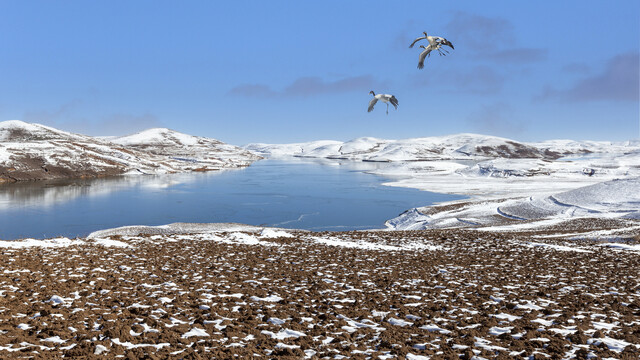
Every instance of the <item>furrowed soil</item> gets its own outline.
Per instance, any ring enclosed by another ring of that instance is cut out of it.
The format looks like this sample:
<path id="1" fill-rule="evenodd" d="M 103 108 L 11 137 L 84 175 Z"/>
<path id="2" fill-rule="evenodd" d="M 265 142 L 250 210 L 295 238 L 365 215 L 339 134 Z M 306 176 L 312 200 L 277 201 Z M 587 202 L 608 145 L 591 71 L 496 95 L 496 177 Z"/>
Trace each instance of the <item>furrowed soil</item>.
<path id="1" fill-rule="evenodd" d="M 535 239 L 532 234 L 487 233 L 459 230 L 427 230 L 423 231 L 371 231 L 324 233 L 288 231 L 293 237 L 266 238 L 251 232 L 220 232 L 213 234 L 113 236 L 117 246 L 105 246 L 83 239 L 74 245 L 53 247 L 0 248 L 0 358 L 51 358 L 200 359 L 259 358 L 442 359 L 513 359 L 612 358 L 637 360 L 640 356 L 640 251 L 622 250 L 591 241 Z"/>

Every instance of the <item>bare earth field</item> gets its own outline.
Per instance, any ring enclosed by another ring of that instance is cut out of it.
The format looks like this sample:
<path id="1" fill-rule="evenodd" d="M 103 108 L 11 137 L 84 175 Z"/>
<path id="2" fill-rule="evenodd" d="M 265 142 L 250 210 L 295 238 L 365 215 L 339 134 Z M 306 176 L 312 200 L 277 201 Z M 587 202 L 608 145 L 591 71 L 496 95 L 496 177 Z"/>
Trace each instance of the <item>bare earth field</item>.
<path id="1" fill-rule="evenodd" d="M 430 359 L 593 358 L 636 359 L 640 358 L 640 245 L 637 237 L 614 243 L 540 237 L 535 233 L 497 233 L 468 230 L 376 231 L 323 233 L 267 230 L 258 231 L 217 231 L 195 234 L 117 235 L 96 239 L 52 239 L 35 243 L 13 242 L 0 248 L 0 358 L 79 358 L 176 359 L 275 358 Z"/>

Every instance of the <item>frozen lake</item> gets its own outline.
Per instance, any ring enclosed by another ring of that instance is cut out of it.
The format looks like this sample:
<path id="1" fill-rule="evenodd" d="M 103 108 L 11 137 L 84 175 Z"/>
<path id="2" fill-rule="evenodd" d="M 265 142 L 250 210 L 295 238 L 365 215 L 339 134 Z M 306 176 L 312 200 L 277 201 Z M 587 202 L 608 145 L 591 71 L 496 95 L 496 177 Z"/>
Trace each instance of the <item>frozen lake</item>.
<path id="1" fill-rule="evenodd" d="M 247 168 L 212 173 L 180 174 L 156 176 L 128 176 L 105 179 L 21 183 L 0 185 L 0 239 L 7 240 L 29 237 L 40 238 L 60 236 L 73 237 L 86 235 L 95 230 L 128 225 L 160 225 L 175 222 L 232 222 L 289 228 L 336 231 L 362 229 L 383 228 L 384 222 L 413 207 L 462 198 L 458 196 L 432 193 L 411 189 L 383 186 L 384 179 L 361 171 L 387 165 L 378 163 L 293 161 L 262 160 Z"/>

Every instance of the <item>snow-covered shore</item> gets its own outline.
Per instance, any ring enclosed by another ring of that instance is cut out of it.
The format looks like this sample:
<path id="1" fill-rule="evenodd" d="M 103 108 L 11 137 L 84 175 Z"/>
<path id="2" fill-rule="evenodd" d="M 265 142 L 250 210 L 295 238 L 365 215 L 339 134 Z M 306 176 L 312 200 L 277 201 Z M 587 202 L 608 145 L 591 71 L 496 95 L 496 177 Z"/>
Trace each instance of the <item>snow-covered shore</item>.
<path id="1" fill-rule="evenodd" d="M 573 219 L 592 218 L 638 219 L 640 211 L 640 141 L 620 142 L 553 140 L 536 143 L 524 143 L 502 138 L 470 134 L 459 134 L 450 136 L 395 140 L 360 138 L 346 142 L 322 141 L 294 144 L 248 144 L 246 148 L 270 158 L 316 158 L 378 164 L 377 166 L 362 166 L 362 170 L 389 179 L 384 185 L 413 188 L 433 192 L 466 195 L 470 199 L 410 210 L 387 223 L 388 227 L 395 230 L 452 227 L 481 227 L 504 226 L 507 221 L 513 226 L 533 226 L 528 224 L 536 221 L 538 226 L 549 226 Z"/>

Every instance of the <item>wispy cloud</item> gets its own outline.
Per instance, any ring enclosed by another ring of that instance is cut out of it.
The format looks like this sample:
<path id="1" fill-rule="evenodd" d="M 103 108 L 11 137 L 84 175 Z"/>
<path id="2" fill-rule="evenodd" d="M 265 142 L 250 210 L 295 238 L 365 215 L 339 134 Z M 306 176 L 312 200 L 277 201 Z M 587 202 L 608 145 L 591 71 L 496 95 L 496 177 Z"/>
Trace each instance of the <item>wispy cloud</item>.
<path id="1" fill-rule="evenodd" d="M 640 79 L 640 53 L 635 52 L 618 55 L 609 60 L 601 73 L 586 77 L 576 82 L 572 87 L 562 90 L 558 90 L 548 84 L 539 96 L 534 99 L 538 100 L 545 100 L 554 98 L 569 101 L 594 101 L 603 100 L 626 101 L 640 101 L 640 85 L 638 79 Z"/>
<path id="2" fill-rule="evenodd" d="M 566 65 L 561 68 L 564 72 L 576 74 L 586 74 L 590 72 L 590 66 L 584 63 L 573 62 L 573 63 L 566 64 Z"/>
<path id="3" fill-rule="evenodd" d="M 547 50 L 542 48 L 522 47 L 517 44 L 514 25 L 507 19 L 496 17 L 489 17 L 463 12 L 456 12 L 451 20 L 445 27 L 448 33 L 446 37 L 453 42 L 456 46 L 461 48 L 465 47 L 473 52 L 479 58 L 498 63 L 514 63 L 518 64 L 544 61 L 547 57 Z"/>
<path id="4" fill-rule="evenodd" d="M 542 61 L 546 59 L 548 51 L 547 49 L 531 48 L 512 48 L 510 49 L 502 50 L 491 52 L 487 52 L 485 55 L 486 58 L 499 63 L 529 63 Z"/>
<path id="5" fill-rule="evenodd" d="M 452 41 L 463 43 L 468 47 L 478 52 L 482 52 L 496 49 L 500 46 L 512 46 L 515 44 L 514 27 L 508 19 L 498 18 L 492 18 L 464 12 L 455 12 L 451 21 L 445 27 L 448 33 L 447 37 Z"/>
<path id="6" fill-rule="evenodd" d="M 231 95 L 241 96 L 248 97 L 272 97 L 278 95 L 278 93 L 271 89 L 269 86 L 260 84 L 244 84 L 233 88 L 228 92 Z"/>
<path id="7" fill-rule="evenodd" d="M 268 85 L 260 84 L 246 84 L 240 85 L 231 89 L 228 94 L 232 95 L 250 97 L 301 97 L 318 95 L 322 94 L 339 93 L 355 91 L 370 90 L 382 86 L 380 82 L 375 80 L 373 76 L 369 75 L 349 77 L 332 81 L 326 81 L 319 77 L 300 77 L 280 91 L 275 90 Z"/>
<path id="8" fill-rule="evenodd" d="M 431 86 L 440 88 L 449 91 L 474 94 L 485 95 L 495 94 L 501 91 L 505 82 L 506 78 L 491 67 L 482 65 L 473 67 L 469 70 L 444 73 L 439 72 L 435 72 L 428 77 L 412 77 L 411 81 L 414 87 L 422 87 Z"/>
<path id="9" fill-rule="evenodd" d="M 486 66 L 477 66 L 469 72 L 460 72 L 451 75 L 451 83 L 459 91 L 480 94 L 494 94 L 498 92 L 502 89 L 505 79 L 505 77 L 501 75 L 491 68 Z"/>

